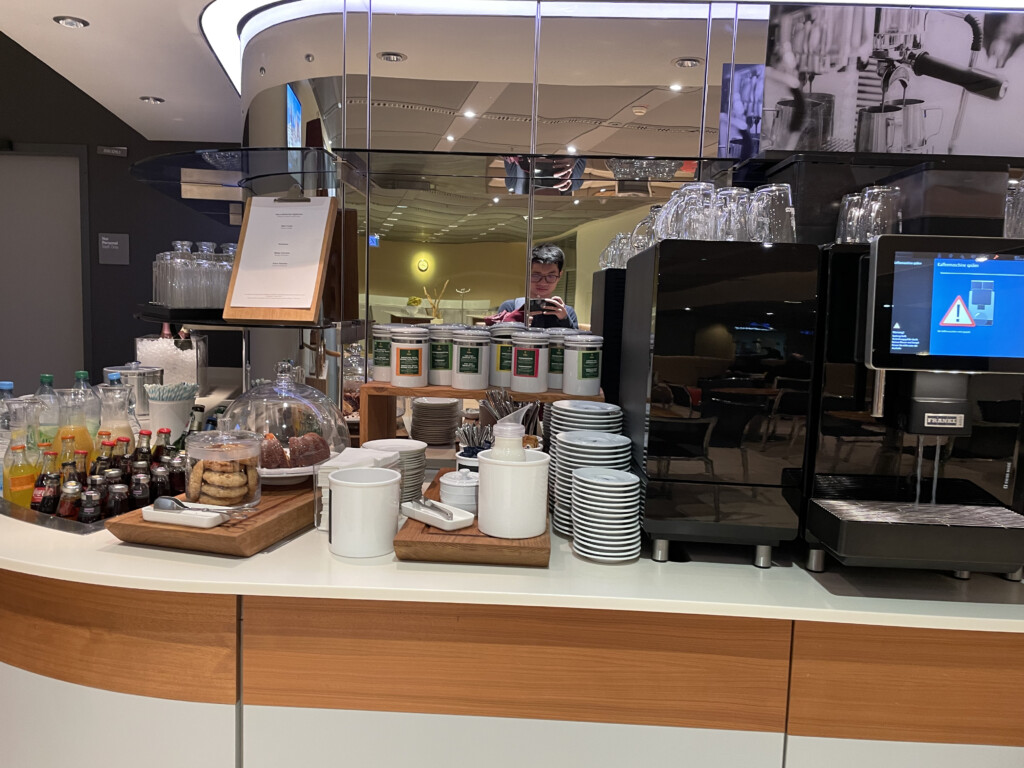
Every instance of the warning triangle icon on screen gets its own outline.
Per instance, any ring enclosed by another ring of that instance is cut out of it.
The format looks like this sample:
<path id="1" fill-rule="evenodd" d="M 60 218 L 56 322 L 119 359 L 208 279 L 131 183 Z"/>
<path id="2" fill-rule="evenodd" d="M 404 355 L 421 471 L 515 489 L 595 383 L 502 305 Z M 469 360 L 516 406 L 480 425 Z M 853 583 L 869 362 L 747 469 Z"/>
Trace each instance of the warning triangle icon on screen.
<path id="1" fill-rule="evenodd" d="M 967 308 L 967 307 L 961 296 L 958 295 L 939 323 L 940 326 L 947 327 L 975 327 L 975 323 Z"/>

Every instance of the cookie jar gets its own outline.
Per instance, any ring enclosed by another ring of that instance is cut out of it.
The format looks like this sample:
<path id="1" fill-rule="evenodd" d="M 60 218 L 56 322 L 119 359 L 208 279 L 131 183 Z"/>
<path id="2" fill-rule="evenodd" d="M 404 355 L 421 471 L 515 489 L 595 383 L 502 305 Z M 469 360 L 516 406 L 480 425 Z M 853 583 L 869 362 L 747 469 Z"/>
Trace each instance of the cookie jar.
<path id="1" fill-rule="evenodd" d="M 204 431 L 191 434 L 186 440 L 188 463 L 186 486 L 186 501 L 209 505 L 237 508 L 248 508 L 258 505 L 260 498 L 260 488 L 259 465 L 261 436 L 255 433 L 240 431 L 227 432 L 217 431 Z"/>

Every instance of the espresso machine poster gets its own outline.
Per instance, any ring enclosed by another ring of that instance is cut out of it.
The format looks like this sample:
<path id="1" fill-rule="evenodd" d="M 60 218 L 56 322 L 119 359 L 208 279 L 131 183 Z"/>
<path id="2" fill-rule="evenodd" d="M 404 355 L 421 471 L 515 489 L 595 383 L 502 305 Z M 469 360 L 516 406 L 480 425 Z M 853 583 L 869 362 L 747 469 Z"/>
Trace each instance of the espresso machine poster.
<path id="1" fill-rule="evenodd" d="M 760 142 L 762 150 L 780 150 L 1016 156 L 1024 155 L 1024 136 L 1019 129 L 1024 101 L 1024 12 L 968 12 L 942 9 L 841 6 L 775 5 L 771 6 Z"/>

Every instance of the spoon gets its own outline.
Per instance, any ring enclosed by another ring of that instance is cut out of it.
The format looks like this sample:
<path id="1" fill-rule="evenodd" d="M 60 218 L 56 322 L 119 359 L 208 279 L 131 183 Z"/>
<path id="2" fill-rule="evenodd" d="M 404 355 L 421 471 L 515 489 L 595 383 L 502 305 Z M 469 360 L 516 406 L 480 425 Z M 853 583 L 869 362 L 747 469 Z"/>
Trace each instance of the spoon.
<path id="1" fill-rule="evenodd" d="M 234 511 L 222 509 L 209 508 L 191 507 L 173 496 L 160 496 L 153 503 L 153 507 L 158 510 L 179 512 L 186 511 L 200 511 L 220 514 L 231 520 L 243 520 L 248 518 L 249 514 L 245 512 Z"/>

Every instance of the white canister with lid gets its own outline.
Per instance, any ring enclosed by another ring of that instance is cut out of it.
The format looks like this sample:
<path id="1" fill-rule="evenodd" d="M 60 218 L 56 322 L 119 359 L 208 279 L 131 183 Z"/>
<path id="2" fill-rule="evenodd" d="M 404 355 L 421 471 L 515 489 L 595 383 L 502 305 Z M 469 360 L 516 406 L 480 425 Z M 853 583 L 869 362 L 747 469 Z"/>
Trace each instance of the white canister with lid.
<path id="1" fill-rule="evenodd" d="M 548 336 L 543 330 L 518 332 L 512 335 L 513 349 L 512 391 L 526 393 L 539 393 L 546 392 L 548 388 Z"/>
<path id="2" fill-rule="evenodd" d="M 479 476 L 477 472 L 465 469 L 445 474 L 440 477 L 440 496 L 442 502 L 475 514 L 477 510 L 478 496 Z"/>
<path id="3" fill-rule="evenodd" d="M 464 390 L 486 390 L 489 384 L 489 365 L 491 342 L 491 333 L 484 329 L 466 329 L 455 331 L 453 335 L 453 367 L 452 383 L 455 389 Z"/>
<path id="4" fill-rule="evenodd" d="M 461 329 L 466 326 L 450 324 L 430 325 L 429 332 L 429 357 L 428 380 L 430 385 L 452 386 L 453 374 L 453 334 L 456 329 Z"/>
<path id="5" fill-rule="evenodd" d="M 393 327 L 391 335 L 392 384 L 403 387 L 423 387 L 428 385 L 427 357 L 429 345 L 429 333 L 427 329 L 414 326 L 408 327 Z"/>
<path id="6" fill-rule="evenodd" d="M 491 341 L 491 355 L 489 380 L 490 386 L 499 387 L 510 387 L 512 382 L 512 363 L 513 355 L 511 338 L 512 334 L 526 330 L 526 325 L 522 323 L 510 322 L 496 324 L 490 327 Z"/>
<path id="7" fill-rule="evenodd" d="M 562 391 L 567 394 L 581 396 L 596 396 L 600 390 L 603 337 L 595 335 L 582 334 L 565 338 L 565 353 Z"/>
<path id="8" fill-rule="evenodd" d="M 548 385 L 549 389 L 561 389 L 563 384 L 564 352 L 564 337 L 582 334 L 579 329 L 555 327 L 545 329 L 549 339 L 549 362 Z"/>
<path id="9" fill-rule="evenodd" d="M 386 324 L 375 324 L 372 329 L 372 347 L 373 357 L 372 380 L 379 382 L 390 382 L 392 365 L 391 354 L 391 326 Z"/>

